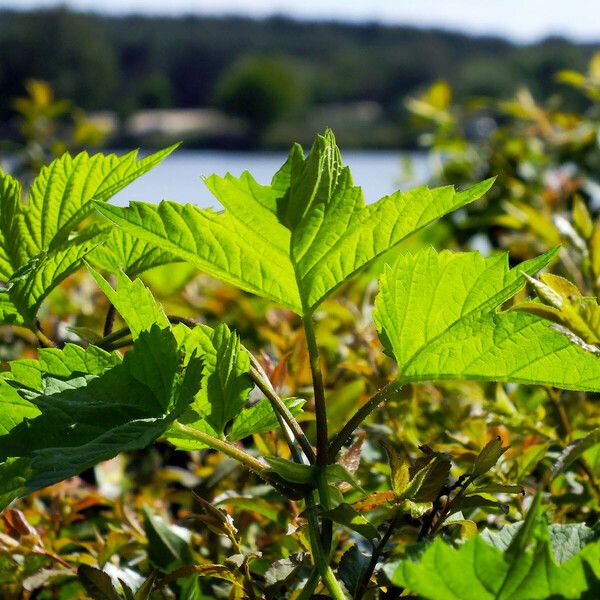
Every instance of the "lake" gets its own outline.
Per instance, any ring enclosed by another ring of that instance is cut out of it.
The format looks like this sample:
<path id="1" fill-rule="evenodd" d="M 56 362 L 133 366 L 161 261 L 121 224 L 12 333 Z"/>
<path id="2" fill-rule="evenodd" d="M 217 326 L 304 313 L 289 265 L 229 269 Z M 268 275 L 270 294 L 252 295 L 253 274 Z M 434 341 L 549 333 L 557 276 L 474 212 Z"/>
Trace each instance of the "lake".
<path id="1" fill-rule="evenodd" d="M 219 205 L 201 181 L 201 177 L 213 174 L 224 175 L 228 172 L 238 177 L 245 169 L 249 171 L 259 183 L 268 184 L 272 176 L 286 160 L 286 153 L 280 152 L 185 151 L 179 150 L 166 159 L 163 163 L 116 195 L 112 202 L 124 206 L 130 201 L 158 202 L 163 199 L 196 204 L 202 207 L 218 207 Z M 348 151 L 343 154 L 344 163 L 351 167 L 355 184 L 362 187 L 367 202 L 372 202 L 398 189 L 406 190 L 426 182 L 431 172 L 431 166 L 427 154 L 422 153 L 383 151 Z"/>

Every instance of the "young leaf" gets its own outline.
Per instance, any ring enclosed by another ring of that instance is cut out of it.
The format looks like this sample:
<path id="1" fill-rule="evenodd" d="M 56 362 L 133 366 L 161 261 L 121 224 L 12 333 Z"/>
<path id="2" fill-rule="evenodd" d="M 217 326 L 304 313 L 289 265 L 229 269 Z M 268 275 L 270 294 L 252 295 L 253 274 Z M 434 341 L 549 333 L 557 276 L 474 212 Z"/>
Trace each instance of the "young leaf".
<path id="1" fill-rule="evenodd" d="M 375 540 L 378 536 L 377 529 L 371 522 L 358 512 L 350 505 L 346 503 L 342 503 L 333 509 L 323 513 L 322 516 L 346 527 L 358 533 L 368 540 Z"/>
<path id="2" fill-rule="evenodd" d="M 278 428 L 278 421 L 271 404 L 265 397 L 251 407 L 243 410 L 233 421 L 231 429 L 227 435 L 227 439 L 232 442 L 238 441 L 253 434 L 258 434 L 268 432 Z M 284 402 L 294 417 L 301 414 L 305 401 L 297 398 L 289 398 L 284 400 Z"/>
<path id="3" fill-rule="evenodd" d="M 206 326 L 200 325 L 191 330 L 180 323 L 173 330 L 180 347 L 184 349 L 186 356 L 198 356 L 203 362 L 201 386 L 192 403 L 180 420 L 184 424 L 210 434 L 220 439 L 224 439 L 227 426 L 231 423 L 233 428 L 237 419 L 245 420 L 244 408 L 253 385 L 248 374 L 250 365 L 248 356 L 241 348 L 238 336 L 229 330 L 225 324 L 221 324 L 214 330 Z M 179 448 L 189 450 L 203 448 L 198 440 L 186 437 L 185 433 L 178 431 L 170 431 L 167 439 Z"/>
<path id="4" fill-rule="evenodd" d="M 271 186 L 260 186 L 246 171 L 240 178 L 212 176 L 206 180 L 207 186 L 226 209 L 222 214 L 192 206 L 166 202 L 156 206 L 134 202 L 127 208 L 98 205 L 100 212 L 135 236 L 150 241 L 164 250 L 189 262 L 213 276 L 248 291 L 281 304 L 300 314 L 309 314 L 344 281 L 409 235 L 447 213 L 481 197 L 492 184 L 489 180 L 458 194 L 451 186 L 432 190 L 423 187 L 406 194 L 398 192 L 366 207 L 360 188 L 354 186 L 348 167 L 344 167 L 332 133 L 328 130 L 324 136 L 317 136 L 306 159 L 299 145 L 293 147 L 286 163 L 274 177 Z"/>
<path id="5" fill-rule="evenodd" d="M 314 486 L 316 477 L 316 468 L 310 465 L 300 464 L 273 456 L 267 456 L 265 459 L 273 471 L 289 482 Z"/>
<path id="6" fill-rule="evenodd" d="M 576 286 L 564 278 L 550 274 L 542 274 L 538 280 L 528 276 L 528 280 L 543 303 L 528 301 L 517 304 L 514 309 L 536 314 L 560 325 L 577 336 L 586 344 L 600 344 L 600 308 L 596 298 L 584 297 Z M 597 348 L 592 350 L 599 352 Z"/>
<path id="7" fill-rule="evenodd" d="M 87 260 L 98 268 L 103 269 L 112 273 L 117 273 L 122 270 L 131 278 L 135 277 L 152 268 L 181 260 L 151 243 L 145 240 L 135 238 L 119 228 L 113 228 L 104 243 L 100 245 L 88 256 Z"/>
<path id="8" fill-rule="evenodd" d="M 397 497 L 403 497 L 404 494 L 410 482 L 409 465 L 407 461 L 405 461 L 387 441 L 382 440 L 381 443 L 386 451 L 391 472 L 391 480 L 392 488 Z"/>
<path id="9" fill-rule="evenodd" d="M 474 463 L 472 471 L 472 476 L 475 478 L 479 477 L 485 474 L 494 467 L 502 455 L 509 449 L 502 446 L 502 441 L 499 437 L 489 441 L 477 456 Z"/>
<path id="10" fill-rule="evenodd" d="M 552 474 L 555 477 L 583 455 L 588 449 L 600 443 L 600 428 L 597 428 L 586 435 L 573 441 L 565 449 L 560 455 L 553 465 Z"/>
<path id="11" fill-rule="evenodd" d="M 155 324 L 162 328 L 169 328 L 170 324 L 161 306 L 156 301 L 149 290 L 140 279 L 130 280 L 121 270 L 117 274 L 117 285 L 115 289 L 98 273 L 93 268 L 87 267 L 100 288 L 119 313 L 130 329 L 133 339 L 137 338 L 142 331 L 147 331 Z"/>
<path id="12" fill-rule="evenodd" d="M 73 158 L 67 153 L 43 169 L 33 182 L 27 203 L 21 203 L 21 187 L 14 179 L 0 171 L 0 277 L 7 285 L 0 293 L 0 322 L 34 328 L 36 314 L 41 303 L 54 287 L 81 265 L 82 259 L 102 242 L 107 228 L 87 227 L 73 237 L 72 233 L 93 208 L 92 200 L 104 202 L 125 186 L 160 162 L 174 148 L 170 148 L 136 162 L 136 152 L 119 157 L 112 155 L 106 156 L 99 154 L 91 157 L 84 152 Z"/>
<path id="13" fill-rule="evenodd" d="M 569 389 L 600 390 L 600 364 L 594 355 L 571 343 L 568 338 L 552 328 L 547 321 L 534 315 L 512 311 L 499 313 L 498 308 L 524 285 L 523 273 L 534 273 L 548 263 L 554 252 L 524 263 L 509 271 L 506 254 L 484 259 L 479 253 L 437 253 L 432 250 L 425 250 L 413 255 L 400 256 L 393 267 L 388 267 L 381 279 L 374 317 L 383 343 L 389 353 L 395 356 L 399 366 L 398 377 L 401 382 L 453 379 L 464 379 L 543 384 Z"/>

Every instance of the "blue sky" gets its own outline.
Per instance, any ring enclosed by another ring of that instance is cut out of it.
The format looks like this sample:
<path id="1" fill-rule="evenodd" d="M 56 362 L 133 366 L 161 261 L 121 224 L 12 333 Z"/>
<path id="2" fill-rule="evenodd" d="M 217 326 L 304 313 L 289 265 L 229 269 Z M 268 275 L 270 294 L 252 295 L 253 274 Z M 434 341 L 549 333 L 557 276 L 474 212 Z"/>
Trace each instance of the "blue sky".
<path id="1" fill-rule="evenodd" d="M 532 41 L 551 34 L 560 34 L 580 40 L 600 42 L 600 0 L 365 0 L 361 1 L 351 0 L 0 0 L 0 7 L 26 8 L 40 6 L 68 5 L 79 9 L 120 14 L 125 13 L 168 14 L 241 14 L 259 17 L 275 14 L 286 14 L 301 18 L 332 18 L 354 21 L 379 21 L 387 23 L 403 23 L 424 26 L 435 26 L 477 34 L 499 34 L 520 41 Z"/>

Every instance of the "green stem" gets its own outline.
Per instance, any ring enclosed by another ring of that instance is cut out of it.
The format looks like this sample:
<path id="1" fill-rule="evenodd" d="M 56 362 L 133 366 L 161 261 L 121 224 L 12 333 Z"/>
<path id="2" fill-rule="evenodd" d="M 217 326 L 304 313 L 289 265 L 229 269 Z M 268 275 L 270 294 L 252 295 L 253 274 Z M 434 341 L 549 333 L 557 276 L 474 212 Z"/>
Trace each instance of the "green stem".
<path id="1" fill-rule="evenodd" d="M 117 341 L 109 345 L 103 346 L 103 349 L 108 352 L 111 352 L 118 349 L 133 345 L 134 341 L 131 337 L 123 340 Z"/>
<path id="2" fill-rule="evenodd" d="M 316 512 L 316 505 L 311 492 L 306 496 L 307 510 L 307 515 L 311 548 L 314 563 L 324 583 L 328 589 L 332 597 L 338 600 L 347 600 L 347 599 L 329 564 L 329 552 L 325 553 L 323 549 L 318 535 L 319 527 L 318 518 Z"/>
<path id="3" fill-rule="evenodd" d="M 360 407 L 357 411 L 335 436 L 329 445 L 328 454 L 329 463 L 333 463 L 338 453 L 344 444 L 351 436 L 354 432 L 378 405 L 399 392 L 402 386 L 398 381 L 392 381 L 382 388 L 376 393 L 364 404 Z"/>
<path id="4" fill-rule="evenodd" d="M 230 457 L 236 460 L 254 472 L 263 477 L 264 473 L 269 467 L 251 455 L 229 442 L 214 437 L 202 431 L 176 421 L 172 424 L 171 429 L 183 433 L 188 438 L 193 438 L 215 450 L 217 450 Z"/>
<path id="5" fill-rule="evenodd" d="M 276 392 L 260 364 L 252 354 L 246 350 L 250 358 L 251 364 L 250 374 L 254 382 L 267 398 L 270 402 L 276 415 L 280 421 L 280 425 L 289 445 L 295 445 L 285 426 L 288 427 L 305 454 L 310 464 L 314 464 L 316 458 L 313 449 L 304 432 L 286 405 Z"/>
<path id="6" fill-rule="evenodd" d="M 130 333 L 129 327 L 123 327 L 105 336 L 99 341 L 97 345 L 103 348 L 115 341 L 124 337 Z M 181 323 L 191 328 L 195 327 L 198 323 L 192 319 L 175 315 L 167 315 L 167 318 L 171 324 L 176 324 Z"/>
<path id="7" fill-rule="evenodd" d="M 41 348 L 56 348 L 59 346 L 44 333 L 39 323 L 40 322 L 36 322 L 36 327 L 34 330 L 34 332 L 39 341 Z"/>
<path id="8" fill-rule="evenodd" d="M 103 337 L 105 338 L 111 334 L 113 328 L 116 315 L 116 309 L 114 304 L 110 303 L 109 308 L 107 312 L 103 329 Z"/>
<path id="9" fill-rule="evenodd" d="M 318 570 L 315 566 L 312 571 L 308 579 L 302 588 L 301 593 L 297 596 L 296 600 L 310 600 L 313 596 L 314 592 L 318 585 L 321 578 Z"/>
<path id="10" fill-rule="evenodd" d="M 319 353 L 312 321 L 312 316 L 310 314 L 303 316 L 303 323 L 307 344 L 314 391 L 315 412 L 317 439 L 316 465 L 325 466 L 328 464 L 328 436 L 327 415 L 324 386 L 320 363 Z"/>
<path id="11" fill-rule="evenodd" d="M 324 383 L 320 365 L 320 357 L 312 320 L 311 314 L 307 312 L 303 318 L 303 322 L 307 343 L 314 393 L 317 446 L 316 465 L 320 467 L 325 467 L 329 464 L 328 447 L 328 432 L 327 413 L 325 397 Z M 324 468 L 318 471 L 317 480 L 320 502 L 326 511 L 330 508 L 329 488 Z M 330 519 L 323 518 L 321 522 L 321 539 L 324 550 L 328 557 L 330 552 L 333 532 L 333 525 Z"/>
<path id="12" fill-rule="evenodd" d="M 186 437 L 195 439 L 214 450 L 216 450 L 237 461 L 247 468 L 255 473 L 270 484 L 276 489 L 288 497 L 293 498 L 301 497 L 297 490 L 278 478 L 274 477 L 268 466 L 230 442 L 218 439 L 204 432 L 176 421 L 171 425 L 171 430 L 177 431 L 183 433 Z"/>

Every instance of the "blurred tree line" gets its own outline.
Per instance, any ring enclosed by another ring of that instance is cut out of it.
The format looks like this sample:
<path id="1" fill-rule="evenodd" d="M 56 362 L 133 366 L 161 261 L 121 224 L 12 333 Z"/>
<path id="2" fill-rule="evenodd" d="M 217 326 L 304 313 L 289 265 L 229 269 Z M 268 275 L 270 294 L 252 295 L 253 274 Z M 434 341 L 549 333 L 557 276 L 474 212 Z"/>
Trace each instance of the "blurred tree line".
<path id="1" fill-rule="evenodd" d="M 10 99 L 23 95 L 23 83 L 31 77 L 47 81 L 60 97 L 66 97 L 85 110 L 110 109 L 123 118 L 140 109 L 217 107 L 244 120 L 251 142 L 277 144 L 277 135 L 263 136 L 274 123 L 303 123 L 297 130 L 283 127 L 279 136 L 285 144 L 293 136 L 309 135 L 323 124 L 305 122 L 317 106 L 367 102 L 377 107 L 376 124 L 371 120 L 359 135 L 370 137 L 372 145 L 407 145 L 415 141 L 404 134 L 409 116 L 403 106 L 404 98 L 440 78 L 447 79 L 458 99 L 474 95 L 506 96 L 526 82 L 534 96 L 547 97 L 556 90 L 552 74 L 561 69 L 582 69 L 587 63 L 594 48 L 554 37 L 532 45 L 516 45 L 496 37 L 474 37 L 435 30 L 373 24 L 307 23 L 278 17 L 264 20 L 194 17 L 169 18 L 141 17 L 109 17 L 56 9 L 25 12 L 0 11 L 0 122 L 7 122 L 15 110 Z M 341 144 L 365 143 L 365 139 L 342 139 Z M 331 121 L 330 113 L 322 118 Z"/>

